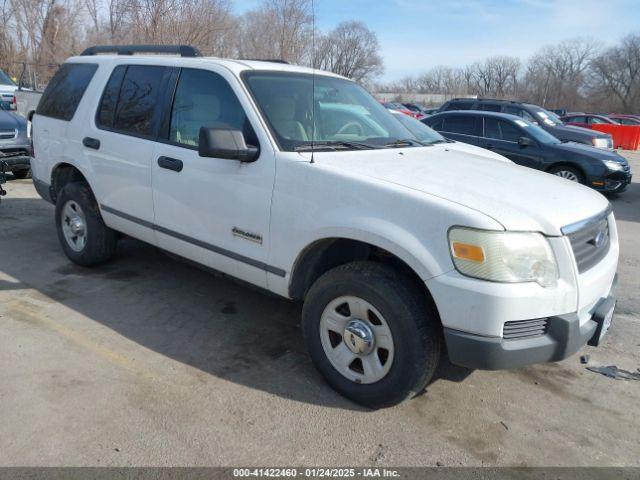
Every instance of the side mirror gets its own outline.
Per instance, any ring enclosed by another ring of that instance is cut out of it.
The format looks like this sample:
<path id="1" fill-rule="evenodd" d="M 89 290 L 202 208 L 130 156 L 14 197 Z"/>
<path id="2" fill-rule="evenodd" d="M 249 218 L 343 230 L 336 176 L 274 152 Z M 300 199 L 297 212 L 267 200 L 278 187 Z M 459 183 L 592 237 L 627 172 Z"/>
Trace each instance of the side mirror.
<path id="1" fill-rule="evenodd" d="M 244 136 L 240 130 L 217 128 L 201 127 L 199 133 L 199 145 L 198 152 L 201 157 L 210 157 L 237 160 L 241 162 L 252 162 L 257 159 L 259 152 L 257 147 L 246 144 Z"/>
<path id="2" fill-rule="evenodd" d="M 33 121 L 33 117 L 35 113 L 36 112 L 32 110 L 32 111 L 29 112 L 27 116 L 28 121 L 31 122 Z"/>
<path id="3" fill-rule="evenodd" d="M 520 148 L 524 148 L 532 145 L 533 143 L 533 141 L 528 137 L 520 137 L 518 140 L 518 146 L 519 144 Z"/>

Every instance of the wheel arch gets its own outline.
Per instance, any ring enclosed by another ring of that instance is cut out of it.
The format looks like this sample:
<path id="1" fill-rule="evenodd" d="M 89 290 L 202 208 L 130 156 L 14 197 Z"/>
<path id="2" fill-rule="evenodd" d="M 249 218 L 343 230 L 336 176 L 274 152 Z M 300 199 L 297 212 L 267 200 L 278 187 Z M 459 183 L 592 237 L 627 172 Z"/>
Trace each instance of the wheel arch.
<path id="1" fill-rule="evenodd" d="M 350 237 L 342 236 L 334 236 L 315 240 L 307 245 L 298 255 L 293 265 L 288 289 L 289 297 L 295 300 L 303 300 L 307 292 L 318 278 L 331 269 L 350 262 L 367 260 L 391 265 L 402 271 L 416 283 L 434 305 L 433 297 L 426 287 L 424 280 L 433 276 L 415 257 L 397 246 Z"/>
<path id="2" fill-rule="evenodd" d="M 549 172 L 554 169 L 560 167 L 570 167 L 578 171 L 582 176 L 583 180 L 586 180 L 588 176 L 584 168 L 580 165 L 574 162 L 563 160 L 565 161 L 561 161 L 555 162 L 549 165 L 545 168 L 545 172 Z"/>
<path id="3" fill-rule="evenodd" d="M 88 184 L 90 189 L 93 191 L 87 177 L 77 166 L 67 162 L 60 162 L 53 167 L 51 171 L 51 198 L 53 203 L 55 203 L 59 192 L 69 183 L 74 182 L 84 182 Z"/>

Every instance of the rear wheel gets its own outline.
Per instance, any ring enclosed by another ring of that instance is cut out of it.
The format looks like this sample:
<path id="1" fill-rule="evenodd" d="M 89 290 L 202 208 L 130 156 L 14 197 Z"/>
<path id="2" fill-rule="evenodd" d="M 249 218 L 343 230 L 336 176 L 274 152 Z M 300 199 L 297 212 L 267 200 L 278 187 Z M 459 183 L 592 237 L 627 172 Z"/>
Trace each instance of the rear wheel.
<path id="1" fill-rule="evenodd" d="M 83 182 L 73 182 L 68 184 L 59 192 L 56 203 L 56 224 L 59 240 L 65 253 L 70 260 L 77 264 L 84 266 L 90 266 L 105 262 L 111 258 L 115 251 L 117 240 L 117 233 L 105 225 L 92 192 L 88 185 Z"/>
<path id="2" fill-rule="evenodd" d="M 354 262 L 333 269 L 318 279 L 307 294 L 303 310 L 303 333 L 314 364 L 332 387 L 346 397 L 358 403 L 374 408 L 391 406 L 413 396 L 424 388 L 434 373 L 439 359 L 441 346 L 441 330 L 435 309 L 419 286 L 403 273 L 383 264 L 368 262 Z"/>
<path id="3" fill-rule="evenodd" d="M 585 182 L 583 174 L 575 168 L 568 166 L 559 166 L 549 169 L 548 173 L 561 177 L 574 182 L 584 184 Z"/>

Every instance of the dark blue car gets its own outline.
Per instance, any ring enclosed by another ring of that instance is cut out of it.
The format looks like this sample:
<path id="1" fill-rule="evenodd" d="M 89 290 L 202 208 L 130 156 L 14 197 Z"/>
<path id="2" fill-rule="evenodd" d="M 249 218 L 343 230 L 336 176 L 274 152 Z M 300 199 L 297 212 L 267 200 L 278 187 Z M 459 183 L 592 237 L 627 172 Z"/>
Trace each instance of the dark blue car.
<path id="1" fill-rule="evenodd" d="M 474 145 L 494 151 L 508 158 L 517 164 L 545 171 L 589 186 L 600 191 L 618 193 L 624 191 L 631 180 L 632 175 L 628 162 L 616 152 L 596 148 L 583 144 L 571 142 L 562 142 L 545 130 L 518 116 L 500 113 L 480 111 L 446 111 L 427 118 L 421 121 L 450 139 Z"/>

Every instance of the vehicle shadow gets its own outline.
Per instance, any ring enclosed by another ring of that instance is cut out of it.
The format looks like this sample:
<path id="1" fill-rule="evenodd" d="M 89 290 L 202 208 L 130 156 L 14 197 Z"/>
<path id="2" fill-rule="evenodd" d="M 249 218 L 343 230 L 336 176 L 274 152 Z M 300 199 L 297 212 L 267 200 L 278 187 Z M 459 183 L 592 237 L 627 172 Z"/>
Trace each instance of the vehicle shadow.
<path id="1" fill-rule="evenodd" d="M 618 194 L 611 194 L 607 196 L 608 199 L 614 207 L 614 213 L 616 220 L 619 220 L 633 222 L 640 222 L 640 183 L 630 183 L 625 192 Z"/>
<path id="2" fill-rule="evenodd" d="M 157 248 L 132 239 L 122 239 L 113 261 L 99 267 L 83 268 L 70 263 L 59 246 L 52 219 L 53 207 L 40 199 L 7 197 L 0 206 L 0 250 L 11 253 L 0 258 L 0 275 L 9 275 L 9 280 L 0 281 L 0 292 L 14 291 L 22 302 L 30 302 L 28 289 L 35 289 L 46 297 L 95 321 L 146 348 L 211 375 L 297 401 L 345 409 L 366 410 L 341 397 L 326 384 L 314 368 L 304 346 L 300 327 L 301 305 L 285 300 L 221 275 L 202 270 L 184 262 L 171 258 Z M 432 383 L 443 380 L 460 382 L 471 372 L 451 365 L 445 357 Z"/>

